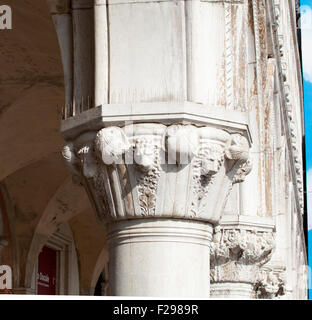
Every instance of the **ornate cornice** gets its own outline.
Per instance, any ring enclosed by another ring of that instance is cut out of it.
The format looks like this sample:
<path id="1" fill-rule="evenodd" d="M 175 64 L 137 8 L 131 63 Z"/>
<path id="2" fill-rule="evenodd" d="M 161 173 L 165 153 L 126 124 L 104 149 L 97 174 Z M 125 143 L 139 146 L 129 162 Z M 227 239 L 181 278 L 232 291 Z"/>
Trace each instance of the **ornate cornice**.
<path id="1" fill-rule="evenodd" d="M 300 152 L 302 138 L 298 135 L 294 104 L 291 93 L 291 86 L 288 79 L 289 75 L 288 58 L 284 52 L 284 34 L 281 26 L 280 7 L 279 1 L 274 1 L 274 5 L 269 4 L 272 15 L 273 45 L 275 52 L 276 63 L 279 71 L 278 74 L 280 88 L 282 99 L 282 112 L 285 131 L 287 138 L 287 142 L 290 159 L 290 164 L 292 179 L 294 183 L 294 190 L 298 212 L 303 214 L 304 210 L 303 179 L 302 156 Z M 299 61 L 299 56 L 296 57 L 297 61 Z"/>
<path id="2" fill-rule="evenodd" d="M 249 142 L 244 136 L 238 133 L 232 133 L 213 127 L 176 124 L 168 126 L 162 124 L 144 123 L 121 127 L 113 126 L 104 128 L 98 131 L 91 131 L 82 134 L 63 148 L 63 156 L 72 173 L 80 178 L 81 182 L 86 188 L 96 210 L 98 219 L 103 222 L 113 219 L 124 219 L 154 217 L 160 217 L 202 220 L 217 224 L 226 199 L 227 191 L 232 187 L 232 181 L 241 181 L 248 172 Z"/>

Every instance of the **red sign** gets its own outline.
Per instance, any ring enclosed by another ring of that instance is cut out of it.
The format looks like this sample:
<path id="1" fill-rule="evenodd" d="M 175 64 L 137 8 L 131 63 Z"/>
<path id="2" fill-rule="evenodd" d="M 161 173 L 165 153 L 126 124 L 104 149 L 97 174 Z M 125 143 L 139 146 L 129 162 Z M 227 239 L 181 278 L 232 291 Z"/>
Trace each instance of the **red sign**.
<path id="1" fill-rule="evenodd" d="M 45 246 L 39 255 L 38 260 L 37 286 L 37 293 L 40 295 L 56 295 L 56 250 L 54 250 Z"/>

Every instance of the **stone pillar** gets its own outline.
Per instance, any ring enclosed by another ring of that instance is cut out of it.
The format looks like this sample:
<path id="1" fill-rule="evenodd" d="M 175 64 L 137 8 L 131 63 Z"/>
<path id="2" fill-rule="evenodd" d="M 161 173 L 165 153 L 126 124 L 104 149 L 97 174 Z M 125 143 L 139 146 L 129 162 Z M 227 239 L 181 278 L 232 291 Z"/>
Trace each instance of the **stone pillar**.
<path id="1" fill-rule="evenodd" d="M 274 250 L 274 228 L 273 223 L 270 218 L 241 216 L 224 216 L 219 225 L 215 229 L 213 241 L 211 248 L 211 269 L 210 273 L 211 287 L 211 297 L 215 298 L 230 299 L 252 299 L 257 297 L 256 293 L 259 282 L 263 275 L 261 266 L 268 262 Z"/>
<path id="2" fill-rule="evenodd" d="M 248 140 L 242 135 L 237 133 L 231 134 L 224 130 L 209 126 L 197 127 L 193 125 L 166 125 L 153 123 L 139 123 L 122 127 L 113 126 L 83 133 L 64 147 L 63 155 L 69 167 L 84 186 L 94 207 L 99 223 L 108 224 L 108 239 L 110 250 L 110 291 L 111 295 L 140 296 L 209 296 L 209 278 L 207 274 L 209 267 L 210 244 L 212 236 L 212 226 L 219 221 L 222 209 L 233 180 L 247 161 L 249 146 Z"/>
<path id="3" fill-rule="evenodd" d="M 62 48 L 73 49 L 65 78 L 71 80 L 66 92 L 71 98 L 65 108 L 61 128 L 62 134 L 67 143 L 63 150 L 63 156 L 76 181 L 84 186 L 100 224 L 107 225 L 110 254 L 109 286 L 111 295 L 176 296 L 209 296 L 209 271 L 210 247 L 213 226 L 219 222 L 224 204 L 231 189 L 233 180 L 238 179 L 248 160 L 251 141 L 245 102 L 244 45 L 237 45 L 241 36 L 231 33 L 232 20 L 237 22 L 239 31 L 243 23 L 244 5 L 239 1 L 195 1 L 72 0 L 70 13 L 72 26 L 66 33 L 72 35 L 71 47 L 66 37 L 61 37 L 61 24 L 56 24 Z M 239 59 L 240 63 L 233 61 L 234 54 Z"/>
<path id="4" fill-rule="evenodd" d="M 128 220 L 111 224 L 108 238 L 110 242 L 110 279 L 112 288 L 111 295 L 128 296 L 134 295 L 138 296 L 179 297 L 209 297 L 209 277 L 206 276 L 209 269 L 209 248 L 212 235 L 212 225 L 206 222 L 178 219 L 154 219 L 142 219 Z"/>

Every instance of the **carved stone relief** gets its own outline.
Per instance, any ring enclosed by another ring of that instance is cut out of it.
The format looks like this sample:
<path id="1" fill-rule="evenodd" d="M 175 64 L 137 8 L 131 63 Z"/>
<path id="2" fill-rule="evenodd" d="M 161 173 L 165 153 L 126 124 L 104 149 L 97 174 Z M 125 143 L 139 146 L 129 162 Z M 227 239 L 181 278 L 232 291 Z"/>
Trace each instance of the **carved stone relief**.
<path id="1" fill-rule="evenodd" d="M 74 141 L 67 144 L 63 149 L 63 156 L 72 173 L 80 177 L 95 206 L 99 220 L 104 222 L 108 219 L 123 219 L 166 215 L 172 217 L 192 218 L 214 222 L 220 217 L 223 204 L 226 193 L 222 187 L 223 183 L 226 190 L 231 188 L 232 181 L 243 180 L 245 175 L 251 170 L 248 163 L 249 143 L 243 135 L 237 133 L 231 134 L 223 130 L 207 127 L 198 127 L 191 125 L 179 125 L 165 126 L 161 124 L 146 123 L 135 125 L 131 128 L 108 127 L 95 132 L 88 132 L 81 135 Z M 185 203 L 184 209 L 167 211 L 161 208 L 161 196 L 157 196 L 164 187 L 169 192 L 180 181 L 166 180 L 167 175 L 175 173 L 178 180 L 178 170 L 184 170 L 189 177 L 185 190 L 185 194 L 175 194 L 172 200 L 173 204 L 180 202 Z M 219 193 L 222 188 L 222 195 L 220 199 L 218 213 L 213 212 L 214 208 L 209 208 L 217 217 L 210 217 L 207 211 L 207 204 L 214 193 Z"/>
<path id="2" fill-rule="evenodd" d="M 211 247 L 211 263 L 210 278 L 212 283 L 227 282 L 241 282 L 254 284 L 257 279 L 260 267 L 266 263 L 270 258 L 274 249 L 274 236 L 273 232 L 258 231 L 252 228 L 248 229 L 238 227 L 234 227 L 230 229 L 225 229 L 220 226 L 216 227 L 214 238 Z"/>

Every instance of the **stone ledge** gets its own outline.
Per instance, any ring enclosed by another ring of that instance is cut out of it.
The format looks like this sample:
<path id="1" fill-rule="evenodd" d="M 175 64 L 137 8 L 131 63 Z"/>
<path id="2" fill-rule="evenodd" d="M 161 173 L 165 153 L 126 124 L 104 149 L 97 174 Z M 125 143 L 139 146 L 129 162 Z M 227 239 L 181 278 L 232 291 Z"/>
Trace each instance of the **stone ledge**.
<path id="1" fill-rule="evenodd" d="M 193 124 L 199 126 L 204 126 L 213 124 L 215 128 L 226 130 L 231 133 L 238 132 L 243 134 L 248 140 L 251 146 L 252 141 L 249 126 L 248 114 L 239 111 L 229 110 L 219 107 L 212 107 L 190 102 L 159 102 L 155 103 L 114 104 L 105 105 L 84 111 L 61 122 L 61 130 L 64 140 L 73 139 L 85 131 L 94 130 L 99 130 L 104 127 L 111 126 L 124 126 L 125 124 L 147 122 L 159 123 L 167 125 L 176 124 Z"/>
<path id="2" fill-rule="evenodd" d="M 233 229 L 233 227 L 237 227 L 241 229 L 244 229 L 249 230 L 254 228 L 259 231 L 266 231 L 266 232 L 270 231 L 274 231 L 275 227 L 274 220 L 270 217 L 251 216 L 239 215 L 225 215 L 227 214 L 223 215 L 221 219 L 220 224 L 222 227 L 222 229 Z"/>

